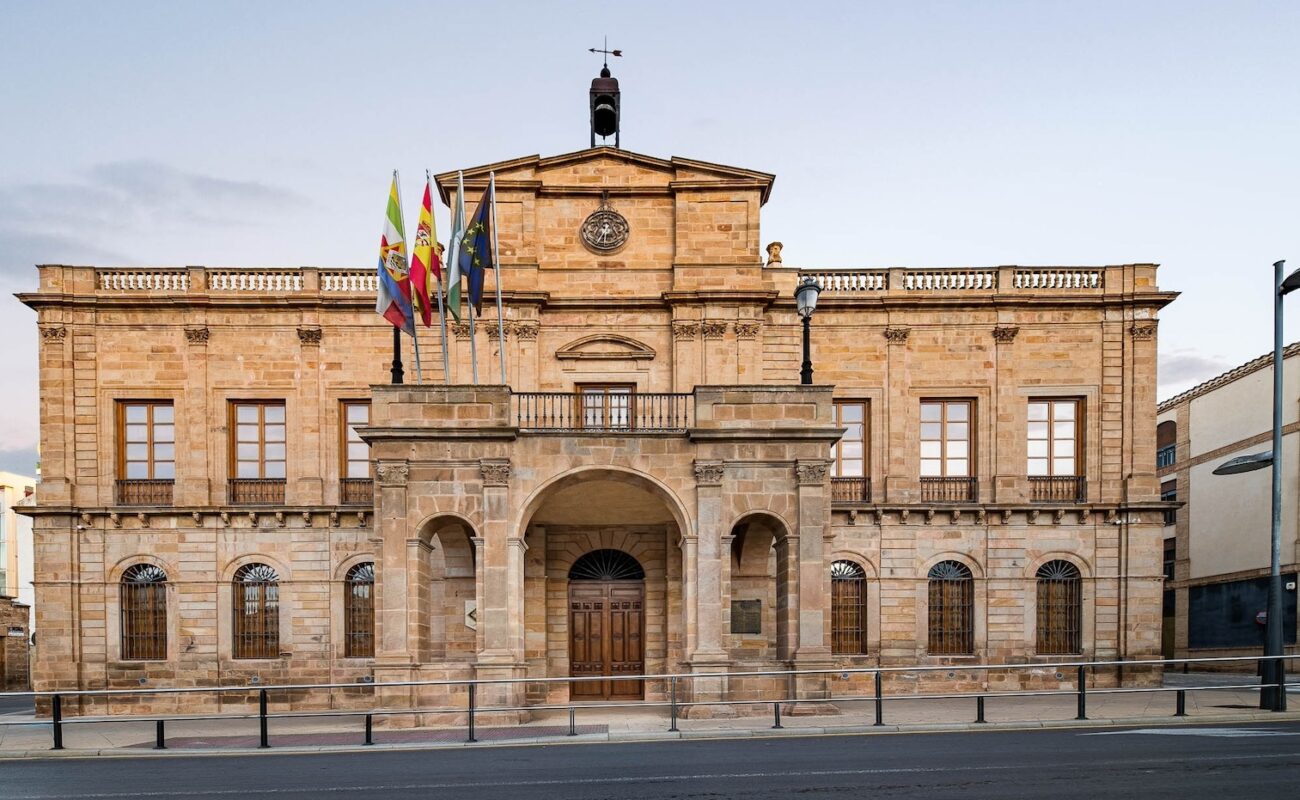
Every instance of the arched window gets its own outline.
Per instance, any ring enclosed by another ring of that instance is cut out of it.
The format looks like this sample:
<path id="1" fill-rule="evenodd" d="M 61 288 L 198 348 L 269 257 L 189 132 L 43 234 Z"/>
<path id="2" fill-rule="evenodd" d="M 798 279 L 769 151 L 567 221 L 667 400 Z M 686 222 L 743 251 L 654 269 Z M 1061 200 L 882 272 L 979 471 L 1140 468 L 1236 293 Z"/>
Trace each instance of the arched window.
<path id="1" fill-rule="evenodd" d="M 1076 566 L 1064 560 L 1053 560 L 1041 566 L 1037 572 L 1037 653 L 1053 655 L 1082 653 L 1081 628 L 1082 609 L 1080 572 Z"/>
<path id="2" fill-rule="evenodd" d="M 353 567 L 348 571 L 345 581 L 345 657 L 374 657 L 374 593 L 375 571 L 373 562 L 366 562 Z"/>
<path id="3" fill-rule="evenodd" d="M 571 568 L 569 575 L 571 581 L 589 580 L 602 581 L 629 580 L 643 580 L 645 576 L 644 570 L 634 557 L 619 550 L 607 549 L 600 549 L 589 552 L 578 559 Z"/>
<path id="4" fill-rule="evenodd" d="M 832 650 L 834 654 L 860 655 L 867 653 L 866 628 L 866 573 L 860 565 L 851 561 L 834 561 L 831 568 L 832 590 Z"/>
<path id="5" fill-rule="evenodd" d="M 233 657 L 239 659 L 277 658 L 279 653 L 278 575 L 274 569 L 264 564 L 254 563 L 241 567 L 235 574 L 232 587 L 233 605 Z"/>
<path id="6" fill-rule="evenodd" d="M 973 613 L 974 598 L 972 573 L 968 567 L 956 561 L 942 561 L 929 570 L 928 651 L 931 655 L 968 655 L 974 652 Z"/>
<path id="7" fill-rule="evenodd" d="M 167 625 L 166 572 L 152 564 L 137 564 L 128 568 L 123 574 L 120 585 L 121 654 L 122 660 L 165 660 L 167 656 Z"/>

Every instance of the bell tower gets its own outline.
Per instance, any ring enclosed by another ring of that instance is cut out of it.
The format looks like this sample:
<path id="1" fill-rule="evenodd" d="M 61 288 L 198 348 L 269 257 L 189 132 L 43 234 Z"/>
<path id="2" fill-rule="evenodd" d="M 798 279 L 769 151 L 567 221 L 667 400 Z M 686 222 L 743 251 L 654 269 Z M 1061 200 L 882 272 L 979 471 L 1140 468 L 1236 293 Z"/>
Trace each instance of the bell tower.
<path id="1" fill-rule="evenodd" d="M 595 147 L 597 135 L 604 140 L 612 135 L 615 139 L 614 147 L 619 148 L 620 120 L 620 93 L 618 80 L 611 76 L 607 59 L 609 55 L 622 56 L 621 50 L 610 50 L 591 48 L 589 52 L 606 54 L 606 60 L 598 77 L 592 80 L 589 97 L 590 109 L 591 147 Z"/>

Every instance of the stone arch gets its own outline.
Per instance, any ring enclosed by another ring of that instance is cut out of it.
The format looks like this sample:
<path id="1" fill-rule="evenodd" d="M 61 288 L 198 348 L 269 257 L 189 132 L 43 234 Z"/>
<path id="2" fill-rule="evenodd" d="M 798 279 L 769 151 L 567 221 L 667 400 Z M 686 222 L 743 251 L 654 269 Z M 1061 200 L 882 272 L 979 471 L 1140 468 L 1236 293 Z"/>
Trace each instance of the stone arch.
<path id="1" fill-rule="evenodd" d="M 918 570 L 918 577 L 922 580 L 926 580 L 931 569 L 937 564 L 944 561 L 955 561 L 970 569 L 974 580 L 978 582 L 982 581 L 985 577 L 983 566 L 972 554 L 955 551 L 945 551 L 933 555 L 921 564 Z"/>
<path id="2" fill-rule="evenodd" d="M 694 537 L 695 530 L 685 505 L 672 489 L 653 475 L 630 468 L 611 465 L 573 467 L 538 484 L 519 507 L 519 511 L 511 522 L 510 530 L 523 533 L 537 512 L 555 491 L 590 480 L 602 479 L 626 483 L 649 492 L 663 501 L 673 517 L 682 536 Z"/>
<path id="3" fill-rule="evenodd" d="M 469 627 L 471 615 L 476 619 L 483 592 L 481 571 L 478 567 L 478 549 L 475 541 L 481 534 L 468 516 L 453 512 L 432 514 L 420 522 L 408 543 L 406 560 L 407 602 L 418 625 L 410 632 L 412 649 L 423 659 L 467 662 L 472 661 L 481 647 L 480 626 Z"/>
<path id="4" fill-rule="evenodd" d="M 729 530 L 732 545 L 723 579 L 723 614 L 725 625 L 726 648 L 734 659 L 767 662 L 793 658 L 796 623 L 792 598 L 797 589 L 793 550 L 798 547 L 791 528 L 779 514 L 763 509 L 751 510 L 737 516 Z M 750 618 L 735 618 L 735 611 L 751 612 L 755 601 L 759 603 L 759 632 L 754 634 Z"/>
<path id="5" fill-rule="evenodd" d="M 123 558 L 118 561 L 108 570 L 106 584 L 115 585 L 120 582 L 126 570 L 138 564 L 151 564 L 160 568 L 166 573 L 168 582 L 172 583 L 179 577 L 178 572 L 167 560 L 151 554 L 137 553 Z"/>
<path id="6" fill-rule="evenodd" d="M 855 562 L 863 568 L 869 581 L 878 579 L 879 573 L 873 560 L 860 550 L 843 547 L 832 550 L 829 554 L 827 565 L 828 570 L 832 562 L 842 560 Z"/>
<path id="7" fill-rule="evenodd" d="M 284 562 L 274 556 L 263 553 L 251 553 L 232 558 L 225 564 L 220 573 L 220 583 L 228 584 L 233 580 L 236 573 L 243 566 L 253 563 L 263 563 L 271 567 L 276 571 L 280 583 L 285 584 L 291 582 L 291 573 Z"/>
<path id="8" fill-rule="evenodd" d="M 1036 579 L 1037 572 L 1042 566 L 1051 561 L 1059 560 L 1068 562 L 1079 570 L 1080 578 L 1086 581 L 1092 579 L 1092 572 L 1091 565 L 1088 560 L 1077 554 L 1065 551 L 1048 551 L 1031 560 L 1027 560 L 1024 577 L 1031 580 Z"/>
<path id="9" fill-rule="evenodd" d="M 121 660 L 123 648 L 122 641 L 122 580 L 127 570 L 136 565 L 145 564 L 156 566 L 165 573 L 166 621 L 166 661 L 173 661 L 181 647 L 178 641 L 180 628 L 179 595 L 177 589 L 178 571 L 166 560 L 154 555 L 139 553 L 122 558 L 111 567 L 106 574 L 104 598 L 105 604 L 105 634 L 109 660 Z M 187 644 L 193 640 L 192 636 L 187 638 Z"/>
<path id="10" fill-rule="evenodd" d="M 1052 561 L 1064 561 L 1072 565 L 1079 571 L 1080 655 L 1085 658 L 1091 658 L 1095 650 L 1096 588 L 1090 562 L 1079 554 L 1063 551 L 1048 551 L 1031 560 L 1027 560 L 1022 582 L 1024 619 L 1023 624 L 1025 648 L 1036 657 L 1048 660 L 1060 658 L 1060 654 L 1040 654 L 1038 646 L 1038 570 L 1044 565 Z"/>

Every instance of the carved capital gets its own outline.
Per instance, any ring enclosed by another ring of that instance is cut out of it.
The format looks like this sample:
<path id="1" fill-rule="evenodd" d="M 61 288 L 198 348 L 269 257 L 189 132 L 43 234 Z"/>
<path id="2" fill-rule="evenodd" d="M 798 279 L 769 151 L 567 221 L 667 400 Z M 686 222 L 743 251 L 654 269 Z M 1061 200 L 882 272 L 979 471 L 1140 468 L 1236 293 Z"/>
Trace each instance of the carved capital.
<path id="1" fill-rule="evenodd" d="M 471 332 L 469 324 L 460 322 L 454 322 L 450 324 L 452 332 L 456 339 L 461 340 L 469 340 Z"/>
<path id="2" fill-rule="evenodd" d="M 679 340 L 691 340 L 695 338 L 699 331 L 699 324 L 695 322 L 685 321 L 676 321 L 672 323 L 672 328 L 674 339 Z"/>
<path id="3" fill-rule="evenodd" d="M 507 486 L 511 475 L 511 465 L 509 461 L 480 461 L 480 470 L 483 486 Z"/>
<path id="4" fill-rule="evenodd" d="M 727 327 L 726 322 L 714 321 L 706 321 L 700 325 L 700 329 L 705 339 L 711 339 L 715 340 L 724 338 Z"/>
<path id="5" fill-rule="evenodd" d="M 815 484 L 825 484 L 828 468 L 828 462 L 818 461 L 798 460 L 795 465 L 796 481 L 798 485 Z"/>
<path id="6" fill-rule="evenodd" d="M 884 336 L 889 344 L 904 344 L 908 339 L 910 328 L 900 327 L 887 327 L 884 331 Z"/>
<path id="7" fill-rule="evenodd" d="M 519 341 L 531 341 L 536 340 L 540 327 L 539 323 L 533 322 L 516 322 L 508 324 L 507 333 L 513 334 Z"/>
<path id="8" fill-rule="evenodd" d="M 206 327 L 186 327 L 184 331 L 186 342 L 193 345 L 206 345 L 209 340 L 209 329 Z"/>
<path id="9" fill-rule="evenodd" d="M 409 473 L 409 466 L 404 462 L 382 462 L 375 468 L 381 486 L 402 486 L 406 484 Z"/>
<path id="10" fill-rule="evenodd" d="M 304 326 L 297 329 L 298 336 L 301 344 L 306 345 L 320 345 L 322 338 L 322 329 L 316 326 Z"/>
<path id="11" fill-rule="evenodd" d="M 1019 327 L 1013 326 L 1000 326 L 993 329 L 993 337 L 997 343 L 1006 344 L 1013 342 L 1019 331 Z"/>
<path id="12" fill-rule="evenodd" d="M 721 462 L 696 461 L 694 464 L 694 472 L 698 485 L 721 485 L 725 472 L 725 465 Z"/>
<path id="13" fill-rule="evenodd" d="M 62 326 L 46 326 L 39 329 L 43 340 L 52 342 L 65 340 L 66 334 L 66 328 Z"/>
<path id="14" fill-rule="evenodd" d="M 1155 337 L 1157 329 L 1157 323 L 1154 321 L 1135 323 L 1130 329 L 1130 334 L 1134 340 L 1139 341 L 1151 340 Z"/>
<path id="15" fill-rule="evenodd" d="M 760 323 L 756 321 L 740 321 L 733 324 L 738 339 L 745 340 L 752 340 L 757 338 L 760 330 Z"/>

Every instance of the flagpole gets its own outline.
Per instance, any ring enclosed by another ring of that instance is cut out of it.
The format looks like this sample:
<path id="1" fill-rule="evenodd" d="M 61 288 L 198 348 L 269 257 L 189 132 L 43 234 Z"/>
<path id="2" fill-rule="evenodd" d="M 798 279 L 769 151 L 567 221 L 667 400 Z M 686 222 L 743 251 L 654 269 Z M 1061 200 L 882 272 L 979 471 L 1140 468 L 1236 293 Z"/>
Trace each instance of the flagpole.
<path id="1" fill-rule="evenodd" d="M 502 386 L 507 385 L 506 352 L 504 329 L 504 321 L 501 284 L 502 280 L 502 267 L 499 261 L 499 253 L 496 210 L 495 177 L 494 172 L 490 172 L 490 205 L 492 233 L 492 262 L 495 268 L 496 301 L 498 316 L 499 352 L 500 373 Z"/>
<path id="2" fill-rule="evenodd" d="M 399 385 L 404 383 L 404 371 L 401 356 L 400 327 L 393 325 L 393 357 L 390 371 L 391 383 L 395 385 Z M 394 169 L 393 174 L 395 184 L 398 180 L 398 172 Z M 386 268 L 382 264 L 380 268 Z"/>
<path id="3" fill-rule="evenodd" d="M 411 319 L 413 347 L 417 378 L 417 384 L 422 384 L 422 375 L 416 326 L 414 317 L 415 311 L 413 297 L 410 302 L 412 314 Z M 400 181 L 400 175 L 397 170 L 394 170 L 395 181 L 397 185 L 397 200 L 399 217 L 402 223 L 403 237 L 405 239 L 404 228 L 405 219 L 402 204 L 402 195 Z M 408 288 L 412 285 L 410 279 L 410 259 L 408 254 L 407 272 Z"/>
<path id="4" fill-rule="evenodd" d="M 469 320 L 469 329 L 471 353 L 472 371 L 472 378 L 473 384 L 477 386 L 479 383 L 477 363 L 475 316 L 475 306 L 473 301 L 472 284 L 472 280 L 470 281 L 471 295 L 466 306 Z M 462 253 L 464 248 L 464 230 L 462 230 L 462 240 L 461 247 Z"/>
<path id="5" fill-rule="evenodd" d="M 444 263 L 440 269 L 437 278 L 436 292 L 441 334 L 441 344 L 444 372 L 444 382 L 450 385 L 450 378 L 449 355 L 447 343 L 447 327 L 442 289 L 442 273 L 446 272 L 448 266 Z M 441 260 L 441 255 L 438 251 L 439 244 L 435 235 L 432 245 L 432 252 Z M 426 184 L 431 180 L 429 170 L 426 169 Z M 431 206 L 430 211 L 432 229 L 437 230 L 432 221 L 433 211 Z"/>

